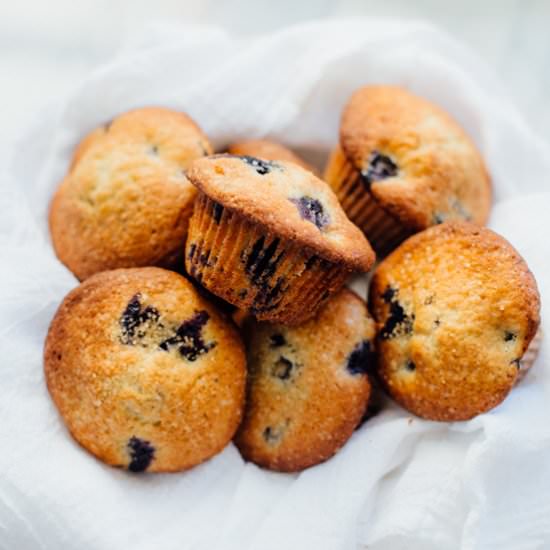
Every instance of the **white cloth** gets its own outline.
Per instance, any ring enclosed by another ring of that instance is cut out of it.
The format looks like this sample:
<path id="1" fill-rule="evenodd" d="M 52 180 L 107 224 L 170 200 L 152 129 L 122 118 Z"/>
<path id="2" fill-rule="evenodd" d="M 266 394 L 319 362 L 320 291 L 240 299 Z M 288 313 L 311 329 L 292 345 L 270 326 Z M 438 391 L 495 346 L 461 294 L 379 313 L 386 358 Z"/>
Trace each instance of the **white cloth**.
<path id="1" fill-rule="evenodd" d="M 480 147 L 493 176 L 496 202 L 490 224 L 520 249 L 536 275 L 543 298 L 543 314 L 550 310 L 550 257 L 548 253 L 550 149 L 529 130 L 505 96 L 505 89 L 467 49 L 429 25 L 384 19 L 359 19 L 308 23 L 258 38 L 239 39 L 212 28 L 157 25 L 138 35 L 114 61 L 89 76 L 80 87 L 41 116 L 16 144 L 5 163 L 0 190 L 0 419 L 0 549 L 157 550 L 205 549 L 236 550 L 347 550 L 359 547 L 371 550 L 526 549 L 550 548 L 550 357 L 545 345 L 535 367 L 499 408 L 468 422 L 450 424 L 421 421 L 393 405 L 364 425 L 332 460 L 296 475 L 270 473 L 244 463 L 232 445 L 212 460 L 184 474 L 135 476 L 103 465 L 80 448 L 69 436 L 46 391 L 42 368 L 42 347 L 49 322 L 64 295 L 77 284 L 75 278 L 55 259 L 46 230 L 46 208 L 53 189 L 66 169 L 72 147 L 87 130 L 134 106 L 160 104 L 189 112 L 219 147 L 234 139 L 267 136 L 323 156 L 336 141 L 341 107 L 354 88 L 366 83 L 398 83 L 440 104 L 458 119 Z"/>

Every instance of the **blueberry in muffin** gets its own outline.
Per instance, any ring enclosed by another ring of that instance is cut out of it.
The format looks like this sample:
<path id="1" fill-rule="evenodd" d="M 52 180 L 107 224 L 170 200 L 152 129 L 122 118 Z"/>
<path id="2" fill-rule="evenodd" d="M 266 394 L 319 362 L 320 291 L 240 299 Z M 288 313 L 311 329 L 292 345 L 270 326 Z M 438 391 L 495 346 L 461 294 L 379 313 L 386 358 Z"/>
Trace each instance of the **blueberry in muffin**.
<path id="1" fill-rule="evenodd" d="M 291 150 L 279 143 L 269 140 L 259 139 L 257 140 L 249 140 L 235 143 L 229 146 L 228 151 L 232 155 L 253 157 L 271 161 L 283 161 L 292 162 L 317 175 L 317 170 L 311 165 L 305 161 Z"/>

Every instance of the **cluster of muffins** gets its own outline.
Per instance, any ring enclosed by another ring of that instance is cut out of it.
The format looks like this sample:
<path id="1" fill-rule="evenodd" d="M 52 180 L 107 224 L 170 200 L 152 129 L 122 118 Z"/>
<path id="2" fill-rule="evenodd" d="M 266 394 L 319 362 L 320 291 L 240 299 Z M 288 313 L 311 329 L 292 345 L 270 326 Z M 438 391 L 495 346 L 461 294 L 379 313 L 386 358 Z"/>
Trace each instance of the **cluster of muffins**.
<path id="1" fill-rule="evenodd" d="M 490 212 L 491 183 L 482 158 L 462 128 L 442 109 L 397 87 L 367 86 L 354 93 L 343 112 L 339 142 L 331 155 L 322 180 L 316 170 L 283 145 L 264 140 L 235 143 L 216 155 L 202 130 L 187 115 L 162 108 L 143 108 L 126 113 L 83 138 L 50 206 L 50 231 L 57 256 L 82 282 L 62 302 L 50 326 L 45 347 L 45 376 L 50 393 L 73 438 L 103 462 L 132 471 L 165 472 L 185 470 L 215 455 L 233 439 L 244 459 L 276 471 L 299 471 L 328 459 L 342 447 L 369 413 L 373 381 L 410 412 L 429 420 L 467 420 L 500 404 L 534 359 L 540 305 L 536 283 L 524 260 L 506 240 L 482 226 Z M 368 303 L 344 286 L 353 274 L 369 272 L 375 263 L 375 249 L 380 261 L 373 271 Z"/>

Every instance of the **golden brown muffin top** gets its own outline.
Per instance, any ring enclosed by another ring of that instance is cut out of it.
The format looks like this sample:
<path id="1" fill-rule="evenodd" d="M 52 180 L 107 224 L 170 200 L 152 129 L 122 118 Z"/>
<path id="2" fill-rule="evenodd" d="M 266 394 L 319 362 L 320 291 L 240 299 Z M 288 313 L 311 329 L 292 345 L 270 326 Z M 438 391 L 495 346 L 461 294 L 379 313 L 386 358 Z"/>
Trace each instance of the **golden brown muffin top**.
<path id="1" fill-rule="evenodd" d="M 292 163 L 281 161 L 264 161 L 254 157 L 223 155 L 216 155 L 194 161 L 187 173 L 189 180 L 201 191 L 224 207 L 245 217 L 265 227 L 267 231 L 300 244 L 313 250 L 320 256 L 331 261 L 345 264 L 351 270 L 368 271 L 374 261 L 374 253 L 361 231 L 349 221 L 330 187 L 310 172 Z"/>
<path id="2" fill-rule="evenodd" d="M 150 265 L 170 265 L 181 248 L 196 192 L 185 176 L 185 170 L 193 159 L 211 153 L 211 148 L 204 134 L 187 115 L 166 109 L 149 107 L 124 113 L 108 124 L 90 133 L 77 147 L 68 173 L 56 192 L 50 208 L 50 226 L 54 247 L 59 258 L 81 280 L 96 272 L 111 268 Z"/>
<path id="3" fill-rule="evenodd" d="M 410 238 L 382 262 L 375 271 L 370 290 L 372 312 L 377 321 L 380 354 L 379 373 L 392 396 L 413 413 L 426 418 L 441 420 L 457 420 L 470 418 L 493 407 L 503 400 L 514 384 L 518 373 L 519 361 L 536 332 L 539 322 L 539 296 L 535 280 L 521 256 L 505 239 L 490 230 L 464 222 L 452 222 L 433 227 Z"/>
<path id="4" fill-rule="evenodd" d="M 451 116 L 434 104 L 401 88 L 393 86 L 365 86 L 354 93 L 344 109 L 340 129 L 340 145 L 346 157 L 362 173 L 364 185 L 381 205 L 411 229 L 420 230 L 435 224 L 456 219 L 463 219 L 482 224 L 487 221 L 491 200 L 491 188 L 490 179 L 481 156 L 465 132 Z"/>
<path id="5" fill-rule="evenodd" d="M 235 440 L 245 458 L 267 468 L 283 471 L 297 471 L 318 463 L 332 456 L 349 438 L 365 413 L 370 392 L 370 384 L 366 373 L 374 365 L 374 323 L 367 310 L 365 302 L 345 288 L 329 300 L 314 318 L 301 326 L 290 328 L 278 324 L 252 323 L 248 328 L 248 359 L 249 377 L 245 415 Z"/>
<path id="6" fill-rule="evenodd" d="M 245 358 L 243 345 L 233 324 L 200 295 L 189 281 L 174 272 L 152 267 L 102 272 L 91 277 L 67 295 L 51 323 L 45 347 L 45 371 L 48 388 L 71 433 L 79 443 L 106 463 L 127 468 L 133 471 L 176 471 L 191 467 L 221 450 L 231 438 L 240 420 L 245 388 Z"/>
<path id="7" fill-rule="evenodd" d="M 145 107 L 134 109 L 121 114 L 110 121 L 89 133 L 77 146 L 73 154 L 71 169 L 86 155 L 98 145 L 102 150 L 113 146 L 131 146 L 140 145 L 150 154 L 158 154 L 163 161 L 171 161 L 179 167 L 185 168 L 193 159 L 212 153 L 212 148 L 207 138 L 198 125 L 187 114 L 162 107 Z"/>
<path id="8" fill-rule="evenodd" d="M 232 144 L 228 148 L 228 153 L 233 155 L 244 156 L 251 156 L 266 160 L 292 162 L 313 173 L 318 176 L 318 171 L 311 165 L 305 161 L 291 150 L 283 145 L 273 141 L 272 140 L 249 140 Z"/>

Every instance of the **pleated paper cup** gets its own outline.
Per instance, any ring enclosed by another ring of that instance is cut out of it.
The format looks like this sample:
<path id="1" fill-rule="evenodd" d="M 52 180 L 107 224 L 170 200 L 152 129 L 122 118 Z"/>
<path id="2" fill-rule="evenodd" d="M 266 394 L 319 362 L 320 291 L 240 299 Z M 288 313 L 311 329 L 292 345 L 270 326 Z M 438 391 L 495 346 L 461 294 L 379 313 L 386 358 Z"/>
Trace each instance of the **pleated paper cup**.
<path id="1" fill-rule="evenodd" d="M 342 287 L 351 272 L 346 267 L 322 258 L 309 249 L 269 232 L 264 226 L 220 205 L 201 192 L 196 200 L 194 213 L 190 221 L 186 250 L 186 268 L 191 276 L 213 293 L 234 305 L 253 314 L 257 319 L 275 321 L 289 325 L 298 324 L 313 316 L 330 295 Z"/>
<path id="2" fill-rule="evenodd" d="M 407 238 L 414 233 L 382 208 L 373 196 L 366 188 L 360 173 L 348 160 L 339 145 L 331 154 L 325 173 L 325 179 L 337 196 L 348 218 L 364 232 L 372 246 L 379 256 L 385 256 Z"/>
<path id="3" fill-rule="evenodd" d="M 516 380 L 516 384 L 520 382 L 526 375 L 530 369 L 533 365 L 539 353 L 540 348 L 542 341 L 542 331 L 540 327 L 536 333 L 529 345 L 526 351 L 522 357 L 519 361 L 519 368 L 518 375 Z"/>

